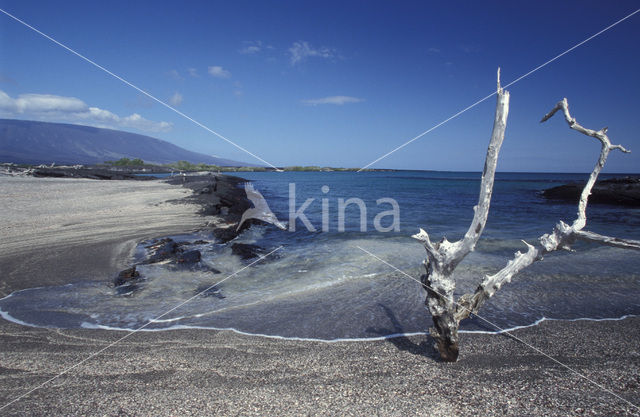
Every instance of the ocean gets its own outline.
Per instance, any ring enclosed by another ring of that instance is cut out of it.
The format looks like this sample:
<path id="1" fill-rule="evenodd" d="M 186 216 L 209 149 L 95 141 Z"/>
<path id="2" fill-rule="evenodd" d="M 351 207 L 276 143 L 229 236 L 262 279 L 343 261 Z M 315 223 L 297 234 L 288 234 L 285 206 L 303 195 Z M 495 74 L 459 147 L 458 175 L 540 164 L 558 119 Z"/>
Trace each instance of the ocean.
<path id="1" fill-rule="evenodd" d="M 370 339 L 427 332 L 432 320 L 424 307 L 424 292 L 417 281 L 423 272 L 424 247 L 410 236 L 425 228 L 435 242 L 445 235 L 450 242 L 462 237 L 471 221 L 478 196 L 481 173 L 466 172 L 384 171 L 376 172 L 244 172 L 237 175 L 252 181 L 287 231 L 271 226 L 254 226 L 228 244 L 217 244 L 208 232 L 173 237 L 177 240 L 192 241 L 201 239 L 210 242 L 196 246 L 202 253 L 202 263 L 222 272 L 215 275 L 205 269 L 190 271 L 173 270 L 159 264 L 138 267 L 145 279 L 133 294 L 121 294 L 108 282 L 85 281 L 58 287 L 43 287 L 16 292 L 0 300 L 0 315 L 9 320 L 37 327 L 73 328 L 136 329 L 152 320 L 143 330 L 156 331 L 185 328 L 230 329 L 243 333 L 286 338 L 323 340 Z M 461 322 L 461 330 L 471 332 L 497 332 L 536 324 L 543 320 L 619 319 L 631 315 L 640 315 L 640 258 L 637 252 L 578 242 L 571 251 L 556 252 L 531 266 L 503 287 L 480 311 L 478 316 Z M 527 250 L 522 241 L 535 242 L 543 233 L 549 233 L 560 219 L 568 223 L 576 219 L 577 205 L 544 200 L 540 191 L 566 182 L 586 180 L 587 174 L 498 173 L 486 229 L 476 249 L 456 268 L 457 295 L 473 291 L 485 275 L 499 271 L 517 250 Z M 589 205 L 586 230 L 623 238 L 640 239 L 640 209 L 599 205 Z M 273 254 L 253 265 L 230 253 L 233 242 L 257 244 L 267 253 L 278 248 Z M 291 210 L 301 213 L 293 228 L 289 221 Z M 340 202 L 351 201 L 340 216 Z M 291 206 L 292 184 L 295 188 L 295 204 Z M 144 253 L 144 242 L 138 248 L 138 257 Z M 200 295 L 200 291 L 214 285 L 214 289 Z M 181 305 L 157 320 L 161 314 Z"/>

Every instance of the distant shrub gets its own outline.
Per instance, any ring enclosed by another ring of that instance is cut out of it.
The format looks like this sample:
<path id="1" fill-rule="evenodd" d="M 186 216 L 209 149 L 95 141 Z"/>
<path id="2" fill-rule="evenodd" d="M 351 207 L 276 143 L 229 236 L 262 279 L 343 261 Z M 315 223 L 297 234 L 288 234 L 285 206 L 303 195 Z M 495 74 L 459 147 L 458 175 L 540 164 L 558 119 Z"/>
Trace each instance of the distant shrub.
<path id="1" fill-rule="evenodd" d="M 220 170 L 220 167 L 215 165 L 210 165 L 202 163 L 196 164 L 183 160 L 180 161 L 166 165 L 166 166 L 175 170 L 184 171 L 215 171 Z"/>
<path id="2" fill-rule="evenodd" d="M 114 166 L 141 166 L 145 165 L 144 161 L 143 160 L 138 158 L 132 159 L 130 159 L 125 157 L 115 161 L 105 161 L 105 165 L 106 164 Z"/>

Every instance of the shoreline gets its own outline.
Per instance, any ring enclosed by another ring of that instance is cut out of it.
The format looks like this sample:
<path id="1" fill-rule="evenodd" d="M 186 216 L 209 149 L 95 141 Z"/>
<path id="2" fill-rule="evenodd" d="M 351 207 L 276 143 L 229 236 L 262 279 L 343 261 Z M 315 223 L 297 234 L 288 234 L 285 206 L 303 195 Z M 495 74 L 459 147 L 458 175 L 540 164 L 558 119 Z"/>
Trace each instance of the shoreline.
<path id="1" fill-rule="evenodd" d="M 0 283 L 0 297 L 17 290 L 40 286 L 43 281 L 48 285 L 56 285 L 85 280 L 110 281 L 133 261 L 133 254 L 137 244 L 147 239 L 194 232 L 206 229 L 215 231 L 218 225 L 233 222 L 249 203 L 243 200 L 244 190 L 235 187 L 244 179 L 227 176 L 214 176 L 221 190 L 217 192 L 201 193 L 212 178 L 198 177 L 183 184 L 161 180 L 134 181 L 126 180 L 60 179 L 24 177 L 0 177 L 0 191 L 5 197 L 0 203 L 4 218 L 0 228 L 0 265 L 5 277 Z M 220 207 L 238 204 L 225 216 L 220 214 Z M 46 279 L 39 277 L 46 270 Z"/>
<path id="2" fill-rule="evenodd" d="M 220 331 L 229 332 L 244 336 L 286 341 L 321 343 L 351 343 L 385 341 L 396 338 L 419 337 L 429 337 L 429 331 L 391 333 L 381 336 L 363 337 L 339 337 L 331 339 L 312 337 L 285 336 L 274 334 L 249 332 L 233 327 L 214 327 L 199 325 L 179 324 L 174 326 L 158 328 L 148 327 L 141 328 L 131 327 L 117 327 L 87 323 L 83 323 L 82 329 L 93 330 L 99 330 L 115 332 L 166 332 L 188 330 L 196 330 L 220 332 Z M 519 330 L 534 328 L 544 323 L 553 322 L 567 323 L 576 322 L 613 322 L 639 318 L 640 316 L 635 314 L 625 314 L 618 317 L 612 317 L 594 318 L 590 317 L 564 318 L 542 317 L 529 324 L 518 325 L 493 331 L 485 330 L 475 330 L 459 329 L 458 334 L 481 335 L 492 335 L 496 336 L 507 335 Z M 40 329 L 46 329 L 51 327 L 26 322 L 12 316 L 7 312 L 0 309 L 0 317 L 6 321 L 18 325 Z M 10 294 L 0 298 L 0 300 L 6 299 L 22 291 L 47 287 L 43 286 L 14 291 Z"/>
<path id="3" fill-rule="evenodd" d="M 330 343 L 276 340 L 242 335 L 226 331 L 176 330 L 169 332 L 136 333 L 2 410 L 3 415 L 45 414 L 124 415 L 290 415 L 363 414 L 412 415 L 638 415 L 636 409 L 544 356 L 531 350 L 507 335 L 461 334 L 461 360 L 455 364 L 438 362 L 429 337 L 404 337 L 380 341 Z M 634 340 L 621 335 L 640 331 L 640 319 L 634 318 L 613 323 L 543 323 L 539 328 L 514 331 L 516 337 L 537 347 L 632 403 L 638 394 L 637 376 L 640 371 L 640 353 Z M 3 347 L 0 371 L 0 407 L 120 339 L 121 333 L 104 330 L 63 330 L 27 328 L 2 321 L 0 325 L 0 343 Z"/>
<path id="4" fill-rule="evenodd" d="M 0 411 L 1 415 L 203 415 L 210 414 L 233 415 L 361 415 L 365 414 L 404 415 L 638 415 L 640 411 L 512 338 L 509 334 L 461 333 L 461 360 L 453 365 L 437 361 L 431 338 L 425 335 L 370 341 L 326 342 L 286 340 L 243 335 L 230 331 L 190 329 L 152 332 L 129 332 L 122 342 L 123 332 L 92 329 L 51 329 L 22 326 L 2 319 L 0 323 L 0 408 L 62 372 L 69 371 Z M 0 295 L 35 286 L 64 284 L 90 278 L 110 283 L 119 270 L 130 265 L 125 255 L 144 237 L 161 237 L 199 228 L 220 202 L 193 182 L 191 191 L 159 182 L 139 181 L 47 180 L 30 178 L 26 189 L 3 189 L 19 207 L 0 228 L 2 235 L 0 261 L 4 275 L 0 285 Z M 511 333 L 633 403 L 640 393 L 640 348 L 634 335 L 640 334 L 640 317 L 612 321 L 546 321 Z M 38 239 L 35 246 L 20 243 L 18 238 L 25 234 Z M 70 215 L 81 222 L 63 226 Z M 82 210 L 101 208 L 87 217 Z M 140 212 L 148 222 L 140 226 Z M 70 203 L 79 213 L 70 213 Z M 8 185 L 0 178 L 0 188 Z"/>

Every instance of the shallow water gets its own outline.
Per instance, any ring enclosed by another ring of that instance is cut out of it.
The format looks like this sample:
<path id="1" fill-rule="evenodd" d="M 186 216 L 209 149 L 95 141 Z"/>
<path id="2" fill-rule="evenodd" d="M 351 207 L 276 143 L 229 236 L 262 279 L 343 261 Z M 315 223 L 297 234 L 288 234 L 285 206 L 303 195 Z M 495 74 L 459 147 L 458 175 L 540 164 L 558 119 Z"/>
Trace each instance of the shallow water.
<path id="1" fill-rule="evenodd" d="M 137 329 L 154 330 L 191 327 L 230 328 L 246 333 L 295 338 L 323 339 L 370 338 L 426 331 L 432 322 L 424 307 L 424 295 L 418 283 L 425 249 L 410 237 L 421 226 L 431 233 L 433 241 L 445 233 L 450 240 L 460 238 L 471 219 L 479 185 L 479 173 L 394 172 L 352 173 L 300 173 L 244 173 L 260 190 L 279 219 L 287 222 L 289 183 L 296 183 L 297 209 L 308 198 L 315 198 L 305 213 L 317 230 L 322 230 L 322 198 L 328 199 L 329 232 L 308 232 L 299 221 L 295 233 L 264 226 L 254 227 L 240 236 L 236 242 L 257 243 L 268 251 L 283 247 L 262 261 L 243 269 L 250 263 L 232 255 L 230 245 L 216 244 L 210 235 L 176 236 L 176 240 L 208 240 L 213 243 L 196 246 L 203 254 L 202 263 L 222 272 L 171 270 L 159 264 L 138 267 L 145 278 L 134 292 L 122 294 L 109 283 L 86 282 L 57 287 L 45 287 L 20 291 L 0 300 L 0 310 L 6 319 L 41 327 Z M 578 243 L 575 253 L 554 253 L 526 270 L 501 289 L 480 311 L 481 317 L 462 322 L 462 329 L 469 331 L 494 331 L 533 324 L 543 318 L 572 319 L 587 318 L 598 319 L 640 314 L 640 258 L 635 252 Z M 558 174 L 498 174 L 490 217 L 483 237 L 474 253 L 470 254 L 456 270 L 458 294 L 474 290 L 484 274 L 494 273 L 505 265 L 515 251 L 525 249 L 520 239 L 531 240 L 551 230 L 556 220 L 572 221 L 576 209 L 575 205 L 546 203 L 538 194 L 540 190 L 581 176 Z M 626 238 L 639 239 L 640 210 L 601 206 L 590 207 L 588 229 Z M 372 224 L 376 214 L 390 207 L 377 205 L 377 198 L 393 197 L 400 206 L 400 232 L 377 233 Z M 367 231 L 361 233 L 359 212 L 353 207 L 346 210 L 345 233 L 338 233 L 337 198 L 361 197 L 367 206 Z M 399 272 L 364 252 L 364 248 L 405 273 Z M 322 193 L 321 186 L 329 185 L 329 192 Z M 198 294 L 213 285 L 213 290 Z"/>

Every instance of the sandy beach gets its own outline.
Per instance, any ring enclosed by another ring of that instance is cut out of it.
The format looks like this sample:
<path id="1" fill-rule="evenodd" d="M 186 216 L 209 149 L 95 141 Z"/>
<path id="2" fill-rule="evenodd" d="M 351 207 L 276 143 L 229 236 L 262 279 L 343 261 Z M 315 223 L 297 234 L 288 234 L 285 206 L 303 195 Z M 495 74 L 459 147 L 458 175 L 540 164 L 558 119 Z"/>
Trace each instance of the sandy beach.
<path id="1" fill-rule="evenodd" d="M 462 334 L 460 362 L 449 364 L 438 361 L 428 336 L 373 341 L 328 343 L 293 341 L 242 335 L 230 331 L 176 330 L 161 332 L 138 332 L 113 345 L 129 333 L 100 330 L 66 330 L 34 328 L 0 320 L 0 415 L 124 415 L 159 416 L 208 415 L 516 415 L 640 415 L 640 410 L 623 400 L 640 406 L 640 317 L 614 321 L 547 321 L 537 326 L 514 331 L 513 335 L 583 375 L 579 375 L 508 335 Z M 135 244 L 143 239 L 196 230 L 208 223 L 196 203 L 175 203 L 191 195 L 190 189 L 157 181 L 101 181 L 74 179 L 38 179 L 26 177 L 0 177 L 2 223 L 0 227 L 0 296 L 29 287 L 64 284 L 82 279 L 109 280 L 130 262 Z"/>
<path id="2" fill-rule="evenodd" d="M 63 179 L 20 177 L 0 177 L 0 210 L 3 220 L 0 226 L 0 250 L 3 275 L 0 294 L 5 297 L 9 292 L 34 286 L 64 284 L 80 278 L 101 280 L 110 278 L 129 261 L 129 256 L 139 240 L 159 235 L 186 232 L 202 227 L 207 221 L 197 213 L 202 208 L 195 204 L 175 204 L 168 201 L 183 199 L 191 194 L 190 190 L 156 181 L 101 181 L 85 179 Z M 46 283 L 34 278 L 42 269 L 47 271 Z"/>

